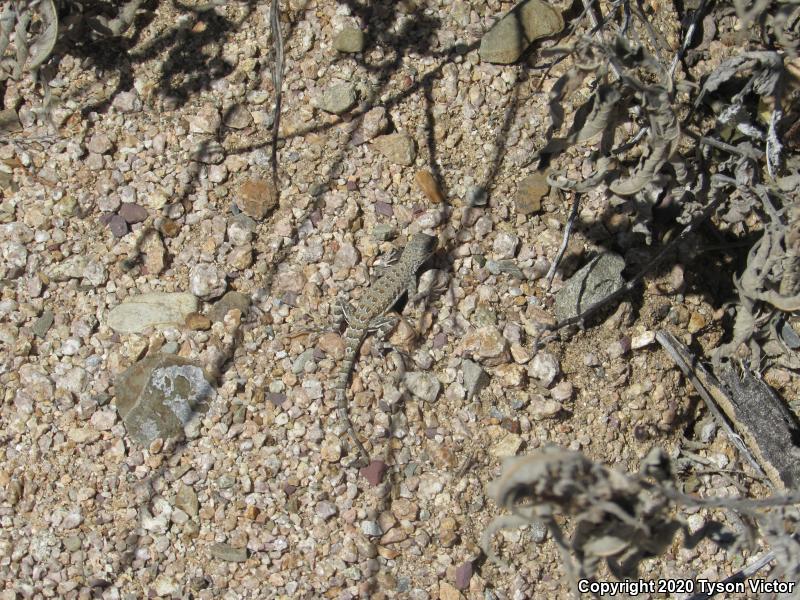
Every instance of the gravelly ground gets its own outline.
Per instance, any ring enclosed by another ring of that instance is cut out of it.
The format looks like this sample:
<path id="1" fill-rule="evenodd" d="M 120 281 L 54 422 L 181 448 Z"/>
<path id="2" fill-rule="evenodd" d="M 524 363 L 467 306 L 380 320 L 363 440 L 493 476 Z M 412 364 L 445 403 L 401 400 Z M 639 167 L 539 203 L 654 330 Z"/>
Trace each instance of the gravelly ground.
<path id="1" fill-rule="evenodd" d="M 697 349 L 714 347 L 722 335 L 720 306 L 690 245 L 604 320 L 531 356 L 532 336 L 554 313 L 543 279 L 560 243 L 569 203 L 552 192 L 531 212 L 531 198 L 517 192 L 547 127 L 546 93 L 566 66 L 544 73 L 533 54 L 529 64 L 504 67 L 481 63 L 475 48 L 481 34 L 508 2 L 430 2 L 423 11 L 385 2 L 370 13 L 356 3 L 289 2 L 278 205 L 269 207 L 269 133 L 273 98 L 268 6 L 233 5 L 199 13 L 164 7 L 141 17 L 132 38 L 69 46 L 50 82 L 60 100 L 55 137 L 37 117 L 38 94 L 28 82 L 8 83 L 4 106 L 18 107 L 23 130 L 0 148 L 4 177 L 0 234 L 4 255 L 0 329 L 2 359 L 0 553 L 1 598 L 286 598 L 290 597 L 507 598 L 563 597 L 567 590 L 553 541 L 533 542 L 530 531 L 496 536 L 512 569 L 478 561 L 465 590 L 455 571 L 479 557 L 479 535 L 497 511 L 485 491 L 505 454 L 521 454 L 552 441 L 624 470 L 634 470 L 653 445 L 674 449 L 683 434 L 694 437 L 700 404 L 666 354 L 651 343 L 627 352 L 628 338 L 644 339 L 665 327 Z M 444 243 L 423 281 L 432 292 L 423 303 L 409 304 L 391 342 L 407 353 L 406 371 L 434 373 L 443 389 L 434 400 L 400 382 L 394 353 L 383 359 L 366 344 L 348 393 L 352 420 L 371 453 L 391 466 L 380 485 L 371 486 L 349 462 L 355 457 L 336 420 L 332 386 L 344 347 L 338 334 L 315 335 L 306 329 L 328 326 L 331 301 L 340 293 L 355 299 L 372 278 L 377 261 L 419 229 L 439 234 Z M 138 359 L 164 350 L 221 368 L 216 397 L 190 440 L 142 447 L 130 438 L 116 411 L 116 378 Z M 226 289 L 245 293 L 252 303 L 245 316 L 234 312 L 221 322 L 117 333 L 108 326 L 109 311 L 136 293 L 192 291 L 207 313 Z M 551 292 L 591 256 L 608 247 L 624 254 L 633 274 L 649 249 L 619 243 L 632 222 L 626 206 L 610 208 L 601 189 L 585 198 L 579 218 L 587 225 L 574 235 Z M 675 548 L 642 564 L 640 577 L 724 577 L 744 562 L 705 540 L 692 549 Z M 710 444 L 698 453 L 720 470 L 739 462 L 725 438 L 701 423 L 696 434 Z M 318 109 L 325 91 L 349 81 L 361 103 L 339 117 Z M 411 137 L 416 149 L 409 165 L 371 140 L 385 129 Z M 337 32 L 351 24 L 368 31 L 364 54 L 339 54 L 332 45 Z M 464 380 L 465 360 L 479 364 L 490 377 L 488 386 L 471 398 Z M 718 475 L 694 476 L 697 493 L 737 494 L 737 490 Z M 424 194 L 415 178 L 420 170 L 432 171 L 445 200 Z M 767 380 L 787 391 L 794 383 L 785 371 L 767 371 Z M 573 152 L 558 166 L 571 174 L 581 173 L 582 155 Z M 675 23 L 665 17 L 654 24 L 675 48 Z M 468 206 L 476 187 L 489 190 L 487 206 Z M 521 273 L 498 273 L 496 262 L 513 258 Z M 693 529 L 722 514 L 702 512 L 690 516 Z M 35 327 L 47 310 L 55 319 L 43 333 Z M 248 214 L 268 213 L 253 221 L 236 215 L 249 198 Z"/>

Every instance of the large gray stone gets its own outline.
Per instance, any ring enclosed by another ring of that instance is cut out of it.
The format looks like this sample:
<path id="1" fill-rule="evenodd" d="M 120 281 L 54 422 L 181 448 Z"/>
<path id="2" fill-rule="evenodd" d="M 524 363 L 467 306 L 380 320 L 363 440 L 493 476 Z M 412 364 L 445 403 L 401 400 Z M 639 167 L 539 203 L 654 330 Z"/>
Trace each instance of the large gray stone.
<path id="1" fill-rule="evenodd" d="M 555 313 L 559 320 L 575 317 L 591 305 L 621 288 L 625 283 L 621 274 L 625 266 L 624 258 L 612 252 L 606 252 L 594 258 L 571 277 L 556 295 L 555 300 Z"/>
<path id="2" fill-rule="evenodd" d="M 183 324 L 187 315 L 198 310 L 198 299 L 192 294 L 179 292 L 173 293 L 154 292 L 131 297 L 110 311 L 108 318 L 108 326 L 120 333 L 138 333 L 149 327 L 174 325 L 179 326 Z"/>
<path id="3" fill-rule="evenodd" d="M 560 12 L 542 0 L 523 0 L 490 28 L 482 37 L 479 54 L 483 61 L 500 64 L 510 64 L 516 62 L 533 41 L 556 34 L 564 28 L 564 21 Z"/>
<path id="4" fill-rule="evenodd" d="M 173 355 L 157 354 L 146 358 L 133 365 L 117 378 L 115 385 L 117 409 L 131 438 L 146 447 L 157 438 L 165 439 L 178 436 L 190 425 L 196 425 L 215 397 L 216 392 L 208 382 L 202 368 L 192 361 Z"/>

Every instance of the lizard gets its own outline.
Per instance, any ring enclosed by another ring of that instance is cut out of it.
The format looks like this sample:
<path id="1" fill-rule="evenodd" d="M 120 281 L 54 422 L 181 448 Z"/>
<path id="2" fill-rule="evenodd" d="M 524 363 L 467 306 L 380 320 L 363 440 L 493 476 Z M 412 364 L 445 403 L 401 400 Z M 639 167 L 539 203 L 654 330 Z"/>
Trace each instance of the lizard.
<path id="1" fill-rule="evenodd" d="M 348 411 L 346 392 L 357 361 L 357 357 L 362 344 L 370 333 L 376 333 L 379 339 L 384 338 L 397 322 L 398 318 L 387 314 L 405 293 L 409 293 L 409 300 L 417 294 L 417 272 L 423 264 L 435 251 L 437 244 L 437 238 L 423 233 L 417 233 L 411 237 L 397 261 L 386 269 L 383 275 L 366 290 L 355 307 L 345 300 L 339 300 L 336 312 L 339 312 L 339 327 L 343 320 L 348 324 L 344 334 L 345 342 L 345 353 L 335 384 L 335 397 L 339 419 L 344 423 L 348 434 L 357 448 L 365 467 L 370 461 L 369 455 L 356 435 Z"/>

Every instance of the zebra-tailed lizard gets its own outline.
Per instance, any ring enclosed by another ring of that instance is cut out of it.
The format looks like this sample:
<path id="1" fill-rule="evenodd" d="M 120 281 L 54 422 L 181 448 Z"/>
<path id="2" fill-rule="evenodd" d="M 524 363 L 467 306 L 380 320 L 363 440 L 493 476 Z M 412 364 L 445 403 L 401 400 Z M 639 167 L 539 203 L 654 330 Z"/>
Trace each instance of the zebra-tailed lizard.
<path id="1" fill-rule="evenodd" d="M 411 300 L 417 293 L 417 271 L 436 249 L 437 239 L 427 234 L 419 233 L 412 236 L 403 251 L 398 261 L 390 266 L 383 275 L 366 290 L 355 308 L 345 301 L 339 301 L 338 309 L 341 313 L 339 326 L 344 318 L 347 324 L 345 335 L 345 355 L 336 380 L 335 388 L 338 416 L 347 428 L 347 432 L 356 446 L 365 464 L 369 463 L 369 455 L 355 433 L 348 411 L 346 393 L 350 378 L 355 366 L 359 350 L 366 337 L 373 332 L 381 339 L 393 328 L 398 318 L 387 314 L 407 290 Z"/>

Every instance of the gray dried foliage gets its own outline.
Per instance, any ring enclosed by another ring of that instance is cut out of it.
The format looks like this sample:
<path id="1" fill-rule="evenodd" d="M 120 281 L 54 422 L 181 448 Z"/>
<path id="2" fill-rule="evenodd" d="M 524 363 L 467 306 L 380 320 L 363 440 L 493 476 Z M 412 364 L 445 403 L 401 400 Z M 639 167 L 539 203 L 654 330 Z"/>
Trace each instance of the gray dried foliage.
<path id="1" fill-rule="evenodd" d="M 733 0 L 732 4 L 741 23 L 741 31 L 749 31 L 755 27 L 758 31 L 766 45 L 777 45 L 790 56 L 797 56 L 800 49 L 800 3 L 795 0 L 780 1 L 772 0 L 755 0 L 752 4 L 746 0 Z M 726 3 L 719 8 L 725 9 Z"/>
<path id="2" fill-rule="evenodd" d="M 0 80 L 11 78 L 20 79 L 24 73 L 31 73 L 35 80 L 40 68 L 51 58 L 59 37 L 59 10 L 66 9 L 79 16 L 78 20 L 86 24 L 92 37 L 108 37 L 123 35 L 132 25 L 143 0 L 130 0 L 122 4 L 111 1 L 101 1 L 83 2 L 79 0 L 7 0 L 0 5 Z M 117 16 L 109 17 L 105 13 L 112 13 Z"/>
<path id="3" fill-rule="evenodd" d="M 800 368 L 800 359 L 795 352 L 800 345 L 797 334 L 787 322 L 785 314 L 800 310 L 800 206 L 794 203 L 779 211 L 774 210 L 761 238 L 754 244 L 748 255 L 745 268 L 740 277 L 734 277 L 734 284 L 739 294 L 739 298 L 731 341 L 719 347 L 714 355 L 717 362 L 731 356 L 749 357 L 754 364 L 762 364 L 762 351 L 779 365 L 794 369 Z M 758 183 L 751 195 L 764 197 L 769 203 L 769 191 Z"/>
<path id="4" fill-rule="evenodd" d="M 575 65 L 557 81 L 550 93 L 549 102 L 551 125 L 548 131 L 549 141 L 539 153 L 542 162 L 549 162 L 568 148 L 577 144 L 599 139 L 595 173 L 583 181 L 572 181 L 562 176 L 550 176 L 550 183 L 564 189 L 584 193 L 605 179 L 611 191 L 620 196 L 635 195 L 656 181 L 663 181 L 661 171 L 665 164 L 672 164 L 678 183 L 685 183 L 687 174 L 677 150 L 681 132 L 673 105 L 674 88 L 666 70 L 642 48 L 621 37 L 617 37 L 613 44 L 608 44 L 585 38 L 572 48 L 559 48 L 551 52 L 574 54 Z M 564 100 L 580 89 L 589 75 L 595 82 L 590 98 L 578 108 L 567 133 L 562 137 L 552 137 L 564 124 Z M 615 168 L 616 157 L 641 142 L 644 147 L 638 164 L 631 169 Z M 640 126 L 630 142 L 613 148 L 618 129 L 632 120 Z"/>
<path id="5" fill-rule="evenodd" d="M 677 491 L 671 483 L 671 464 L 665 453 L 657 447 L 646 457 L 638 474 L 625 474 L 592 461 L 579 452 L 549 446 L 527 456 L 509 458 L 504 461 L 501 476 L 489 484 L 489 493 L 498 505 L 511 514 L 496 517 L 485 530 L 480 543 L 484 552 L 494 563 L 509 566 L 497 557 L 492 547 L 492 536 L 500 530 L 544 522 L 559 550 L 566 575 L 574 596 L 580 598 L 577 586 L 578 579 L 592 577 L 604 559 L 615 577 L 624 578 L 632 575 L 643 558 L 660 555 L 672 546 L 677 533 L 681 530 L 687 546 L 695 543 L 678 511 L 679 507 L 700 507 L 729 509 L 745 515 L 760 526 L 761 535 L 772 545 L 781 573 L 796 577 L 800 563 L 800 544 L 792 534 L 797 530 L 797 511 L 790 505 L 800 503 L 800 495 L 755 500 L 732 498 L 695 498 Z M 743 519 L 744 531 L 734 536 L 733 552 L 739 546 L 753 546 L 759 531 Z M 572 535 L 567 541 L 561 526 L 564 516 L 571 522 Z"/>
<path id="6" fill-rule="evenodd" d="M 712 106 L 717 112 L 716 120 L 719 130 L 732 129 L 752 140 L 759 146 L 763 143 L 767 161 L 766 164 L 769 175 L 774 178 L 780 166 L 782 146 L 776 129 L 783 116 L 782 103 L 785 74 L 783 59 L 779 53 L 771 51 L 753 51 L 740 54 L 724 61 L 707 77 L 695 102 L 695 108 L 709 94 L 719 92 Z M 756 95 L 761 102 L 772 107 L 766 133 L 758 126 L 757 103 L 746 102 L 751 94 Z M 720 89 L 724 84 L 736 91 L 729 90 L 724 94 L 719 94 Z"/>
<path id="7" fill-rule="evenodd" d="M 709 197 L 709 185 L 727 187 L 728 198 L 723 220 L 740 228 L 753 212 L 763 219 L 764 236 L 751 250 L 744 273 L 734 282 L 740 295 L 732 341 L 717 350 L 717 358 L 725 358 L 745 344 L 757 362 L 764 352 L 782 365 L 800 369 L 800 360 L 787 337 L 799 337 L 786 323 L 786 314 L 799 310 L 800 258 L 798 254 L 796 201 L 780 190 L 800 190 L 800 163 L 781 139 L 796 118 L 797 81 L 797 59 L 791 60 L 790 44 L 780 51 L 751 49 L 724 60 L 703 76 L 696 76 L 701 85 L 680 89 L 689 95 L 688 101 L 679 101 L 672 70 L 644 49 L 619 35 L 611 44 L 599 38 L 584 38 L 572 47 L 554 48 L 550 53 L 572 55 L 574 65 L 554 84 L 549 97 L 550 127 L 546 133 L 548 141 L 538 154 L 542 168 L 573 146 L 592 144 L 596 149 L 589 159 L 594 171 L 584 179 L 572 180 L 555 170 L 548 175 L 548 183 L 561 189 L 583 194 L 604 184 L 613 195 L 632 197 L 640 210 L 635 231 L 648 232 L 652 205 L 666 197 L 698 201 L 684 207 L 681 223 L 702 208 L 703 198 Z M 797 29 L 800 15 L 795 6 L 764 2 L 739 16 L 743 22 L 757 22 L 789 44 L 788 31 Z M 588 99 L 577 107 L 564 134 L 567 100 L 588 87 Z M 705 31 L 699 48 L 709 45 L 717 29 Z M 713 15 L 734 13 L 734 6 L 717 6 Z M 691 132 L 692 126 L 708 130 L 709 121 L 712 127 L 704 136 Z M 631 154 L 640 157 L 635 165 L 623 159 Z M 691 43 L 688 32 L 683 48 Z"/>
<path id="8" fill-rule="evenodd" d="M 50 56 L 55 46 L 58 32 L 58 18 L 56 5 L 53 0 L 11 0 L 3 3 L 0 15 L 0 78 L 4 79 L 11 76 L 18 80 L 24 72 L 35 72 Z M 6 56 L 6 52 L 12 42 L 15 51 L 13 56 Z"/>

